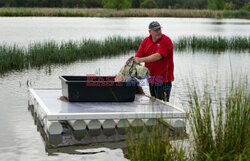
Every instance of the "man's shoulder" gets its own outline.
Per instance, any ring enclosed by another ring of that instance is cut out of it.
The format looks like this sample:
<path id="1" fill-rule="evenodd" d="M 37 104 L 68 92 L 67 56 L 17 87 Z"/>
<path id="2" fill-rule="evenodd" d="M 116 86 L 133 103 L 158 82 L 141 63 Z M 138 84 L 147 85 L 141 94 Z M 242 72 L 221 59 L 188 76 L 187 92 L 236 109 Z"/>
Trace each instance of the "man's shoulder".
<path id="1" fill-rule="evenodd" d="M 147 37 L 143 39 L 144 40 L 141 42 L 145 44 L 150 42 L 151 40 L 150 36 L 147 36 Z"/>
<path id="2" fill-rule="evenodd" d="M 147 41 L 150 40 L 150 36 L 146 36 L 148 37 L 145 37 L 143 41 Z"/>
<path id="3" fill-rule="evenodd" d="M 164 34 L 162 34 L 162 39 L 165 40 L 170 40 L 171 41 L 170 37 L 169 37 Z"/>
<path id="4" fill-rule="evenodd" d="M 164 34 L 162 34 L 162 43 L 172 43 L 172 41 L 169 37 Z"/>

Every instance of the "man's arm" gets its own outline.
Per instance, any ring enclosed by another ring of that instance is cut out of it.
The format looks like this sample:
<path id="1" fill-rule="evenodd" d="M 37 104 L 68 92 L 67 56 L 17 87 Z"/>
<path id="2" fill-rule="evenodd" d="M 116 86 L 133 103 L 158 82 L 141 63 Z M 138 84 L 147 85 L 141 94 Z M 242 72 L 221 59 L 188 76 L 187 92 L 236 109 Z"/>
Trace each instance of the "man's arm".
<path id="1" fill-rule="evenodd" d="M 134 57 L 134 59 L 133 59 L 136 63 L 147 62 L 152 62 L 157 61 L 163 58 L 163 56 L 161 54 L 157 53 L 151 55 L 150 56 L 144 57 Z"/>

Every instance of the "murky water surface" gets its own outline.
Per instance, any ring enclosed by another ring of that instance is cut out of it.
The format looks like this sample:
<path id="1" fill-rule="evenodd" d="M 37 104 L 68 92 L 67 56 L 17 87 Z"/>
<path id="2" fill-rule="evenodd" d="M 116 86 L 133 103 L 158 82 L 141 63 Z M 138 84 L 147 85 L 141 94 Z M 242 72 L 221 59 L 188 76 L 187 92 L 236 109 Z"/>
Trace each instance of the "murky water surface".
<path id="1" fill-rule="evenodd" d="M 0 121 L 1 128 L 0 137 L 0 160 L 26 160 L 24 161 L 42 160 L 126 160 L 123 156 L 121 149 L 96 148 L 86 151 L 93 152 L 103 152 L 89 155 L 74 155 L 66 153 L 72 150 L 69 149 L 59 150 L 57 155 L 47 155 L 43 141 L 30 113 L 27 109 L 27 102 L 28 98 L 27 93 L 29 87 L 38 88 L 60 88 L 61 86 L 58 75 L 84 75 L 88 74 L 107 75 L 115 75 L 120 69 L 128 58 L 135 53 L 131 52 L 123 55 L 109 58 L 103 58 L 91 61 L 76 62 L 68 65 L 53 65 L 50 71 L 47 67 L 37 69 L 25 70 L 21 72 L 11 72 L 0 78 L 0 108 L 1 106 Z M 0 18 L 0 44 L 17 44 L 22 46 L 26 46 L 31 42 L 43 41 L 51 39 L 60 41 L 75 40 L 81 40 L 82 38 L 103 39 L 108 36 L 116 35 L 129 36 L 147 36 L 147 26 L 150 21 L 155 20 L 154 18 Z M 226 52 L 214 54 L 206 52 L 198 52 L 184 51 L 183 53 L 175 52 L 174 58 L 175 68 L 175 80 L 173 83 L 170 102 L 182 108 L 187 100 L 187 80 L 191 80 L 198 86 L 207 83 L 214 84 L 218 81 L 222 87 L 230 80 L 231 76 L 238 77 L 245 74 L 250 76 L 250 54 L 245 52 Z M 250 20 L 225 19 L 221 20 L 213 19 L 161 18 L 155 18 L 163 25 L 163 33 L 164 33 L 176 40 L 179 36 L 196 35 L 204 36 L 213 35 L 220 35 L 230 37 L 236 35 L 250 36 Z M 149 93 L 147 84 L 143 88 L 146 93 Z M 81 147 L 74 148 L 86 153 Z"/>

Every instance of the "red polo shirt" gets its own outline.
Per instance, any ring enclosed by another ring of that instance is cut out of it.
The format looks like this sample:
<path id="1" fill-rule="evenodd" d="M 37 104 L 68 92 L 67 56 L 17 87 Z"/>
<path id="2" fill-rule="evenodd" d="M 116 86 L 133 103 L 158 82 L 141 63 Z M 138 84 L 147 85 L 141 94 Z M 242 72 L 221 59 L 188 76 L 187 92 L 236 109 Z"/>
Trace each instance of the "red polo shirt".
<path id="1" fill-rule="evenodd" d="M 137 53 L 136 53 L 135 57 L 146 57 L 156 53 L 162 54 L 163 58 L 157 61 L 153 62 L 149 62 L 145 63 L 145 65 L 149 70 L 151 78 L 149 80 L 150 83 L 159 83 L 172 81 L 174 80 L 174 76 L 173 71 L 174 73 L 173 53 L 173 44 L 170 38 L 162 33 L 162 35 L 161 39 L 154 43 L 151 38 L 151 36 L 146 37 L 141 43 Z"/>

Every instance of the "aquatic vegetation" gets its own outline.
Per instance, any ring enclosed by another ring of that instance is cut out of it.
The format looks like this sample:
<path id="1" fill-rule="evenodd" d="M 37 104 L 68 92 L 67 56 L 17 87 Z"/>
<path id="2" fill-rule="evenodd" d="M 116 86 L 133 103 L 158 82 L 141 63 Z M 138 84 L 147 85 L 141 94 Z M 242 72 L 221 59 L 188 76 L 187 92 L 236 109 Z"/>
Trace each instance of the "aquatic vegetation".
<path id="1" fill-rule="evenodd" d="M 36 43 L 29 44 L 27 48 L 17 46 L 17 45 L 10 46 L 6 45 L 0 45 L 0 73 L 4 73 L 8 71 L 15 70 L 21 70 L 26 68 L 35 67 L 40 67 L 47 64 L 64 64 L 73 62 L 79 60 L 90 60 L 99 58 L 104 57 L 108 57 L 126 53 L 132 51 L 136 52 L 140 44 L 144 37 L 127 37 L 115 36 L 113 37 L 109 37 L 102 41 L 87 39 L 89 40 L 75 41 L 61 42 L 51 41 Z M 198 50 L 206 50 L 210 52 L 217 51 L 231 50 L 235 51 L 244 50 L 250 50 L 250 37 L 234 36 L 236 37 L 228 38 L 218 36 L 212 37 L 202 37 L 193 36 L 189 37 L 182 37 L 177 40 L 173 41 L 174 45 L 174 50 L 184 51 L 188 49 L 195 51 Z"/>
<path id="2" fill-rule="evenodd" d="M 212 11 L 214 10 L 184 9 L 126 9 L 122 10 L 110 9 L 104 9 L 98 8 L 100 9 L 89 8 L 91 9 L 83 8 L 85 9 L 77 8 L 0 8 L 0 16 L 42 16 L 51 17 L 49 16 L 62 17 L 190 17 L 213 18 L 245 18 L 250 19 L 250 12 L 242 10 L 230 11 L 224 11 L 220 10 Z"/>
<path id="3" fill-rule="evenodd" d="M 70 63 L 77 60 L 87 60 L 96 59 L 102 57 L 106 57 L 120 54 L 125 53 L 129 51 L 137 49 L 142 39 L 140 38 L 133 38 L 129 37 L 125 38 L 117 36 L 119 37 L 109 37 L 104 40 L 105 41 L 89 40 L 61 42 L 50 41 L 41 43 L 35 43 L 31 44 L 26 48 L 15 46 L 0 45 L 0 73 L 4 73 L 11 70 L 21 70 L 25 68 L 32 67 L 39 67 L 43 65 L 50 64 L 59 64 Z"/>
<path id="4" fill-rule="evenodd" d="M 172 161 L 182 161 L 187 159 L 186 155 L 185 157 L 185 152 L 183 148 L 174 146 L 171 144 L 171 140 L 173 141 L 174 137 L 172 132 L 163 124 L 161 119 L 158 120 L 160 121 L 155 124 L 157 125 L 147 127 L 147 126 L 142 127 L 131 130 L 131 129 L 128 130 L 126 136 L 127 136 L 126 141 L 128 150 L 125 153 L 130 160 L 133 161 L 159 161 L 163 160 Z"/>
<path id="5" fill-rule="evenodd" d="M 225 11 L 222 13 L 222 17 L 227 18 L 240 18 L 244 17 L 249 19 L 250 15 L 250 12 L 246 10 L 239 10 L 237 11 Z"/>
<path id="6" fill-rule="evenodd" d="M 230 38 L 227 38 L 219 36 L 210 36 L 212 37 L 203 36 L 199 37 L 195 36 L 190 36 L 188 37 L 182 37 L 175 41 L 174 44 L 175 49 L 180 50 L 184 50 L 188 48 L 194 50 L 201 50 L 214 51 L 233 50 L 248 50 L 250 53 L 250 37 L 239 36 L 235 36 Z"/>
<path id="7" fill-rule="evenodd" d="M 226 161 L 231 160 L 247 160 L 250 152 L 250 128 L 250 104 L 249 81 L 246 75 L 245 77 L 236 82 L 232 81 L 225 94 L 210 94 L 213 93 L 218 93 L 214 91 L 210 91 L 211 89 L 219 91 L 217 87 L 208 89 L 208 85 L 204 85 L 203 89 L 200 91 L 196 85 L 189 86 L 189 92 L 190 90 L 188 105 L 189 109 L 188 113 L 187 111 L 190 130 L 188 142 L 189 147 L 188 151 L 185 151 L 185 146 L 176 144 L 175 147 L 168 134 L 163 132 L 163 127 L 159 124 L 152 128 L 153 133 L 149 133 L 145 130 L 144 132 L 138 132 L 133 135 L 128 134 L 127 140 L 128 150 L 127 155 L 129 159 L 134 160 L 201 160 L 203 161 L 218 160 Z"/>
<path id="8" fill-rule="evenodd" d="M 194 87 L 190 89 L 189 102 L 190 111 L 189 112 L 189 118 L 192 136 L 193 136 L 192 140 L 194 141 L 194 152 L 191 156 L 196 160 L 247 160 L 250 152 L 250 142 L 249 137 L 250 131 L 250 104 L 249 81 L 246 75 L 245 77 L 237 82 L 232 81 L 230 85 L 227 89 L 225 96 L 221 94 L 211 94 L 206 85 L 201 93 L 197 88 Z"/>
<path id="9" fill-rule="evenodd" d="M 0 46 L 0 73 L 2 73 L 6 71 L 13 70 L 20 70 L 28 66 L 26 59 L 25 53 L 23 49 L 20 48 L 15 45 L 13 46 Z"/>

